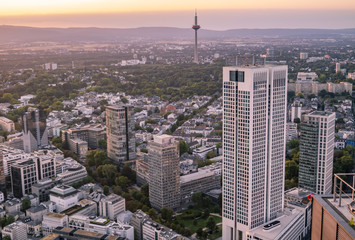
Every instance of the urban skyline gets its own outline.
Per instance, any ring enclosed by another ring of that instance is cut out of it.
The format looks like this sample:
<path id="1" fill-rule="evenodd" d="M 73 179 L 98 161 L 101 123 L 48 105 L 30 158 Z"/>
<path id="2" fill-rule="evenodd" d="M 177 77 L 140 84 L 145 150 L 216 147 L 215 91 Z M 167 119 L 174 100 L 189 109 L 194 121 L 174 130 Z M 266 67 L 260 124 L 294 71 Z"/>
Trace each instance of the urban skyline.
<path id="1" fill-rule="evenodd" d="M 209 2 L 183 0 L 179 2 L 93 0 L 15 1 L 0 4 L 0 24 L 12 23 L 0 26 L 0 204 L 1 239 L 8 240 L 82 239 L 105 240 L 296 240 L 355 239 L 355 42 L 355 29 L 343 29 L 354 25 L 355 2 L 348 0 L 337 2 L 295 2 L 254 0 L 242 3 L 229 1 Z M 13 26 L 21 23 L 49 28 Z M 214 28 L 235 30 L 210 31 Z M 156 25 L 169 27 L 143 27 Z M 83 26 L 87 28 L 67 28 Z"/>

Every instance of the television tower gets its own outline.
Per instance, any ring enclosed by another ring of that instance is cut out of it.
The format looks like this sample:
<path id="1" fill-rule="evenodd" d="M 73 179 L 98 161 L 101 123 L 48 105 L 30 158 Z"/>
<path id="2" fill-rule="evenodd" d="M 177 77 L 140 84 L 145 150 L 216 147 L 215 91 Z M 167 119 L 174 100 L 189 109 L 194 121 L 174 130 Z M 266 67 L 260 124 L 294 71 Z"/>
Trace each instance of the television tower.
<path id="1" fill-rule="evenodd" d="M 194 63 L 198 63 L 197 48 L 197 30 L 200 29 L 200 25 L 198 25 L 197 20 L 197 12 L 195 9 L 195 23 L 192 27 L 193 30 L 194 28 L 195 32 L 195 38 L 194 53 Z"/>

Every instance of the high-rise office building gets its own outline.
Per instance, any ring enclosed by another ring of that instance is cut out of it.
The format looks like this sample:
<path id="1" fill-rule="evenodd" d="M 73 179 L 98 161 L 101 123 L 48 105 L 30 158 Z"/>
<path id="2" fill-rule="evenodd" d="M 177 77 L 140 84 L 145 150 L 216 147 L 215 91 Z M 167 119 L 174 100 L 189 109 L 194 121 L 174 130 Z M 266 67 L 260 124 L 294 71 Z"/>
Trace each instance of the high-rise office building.
<path id="1" fill-rule="evenodd" d="M 135 138 L 134 129 L 133 108 L 130 106 L 107 106 L 106 109 L 106 120 L 107 142 L 107 153 L 108 157 L 118 163 L 121 163 L 125 161 L 131 160 L 136 158 L 136 153 Z"/>
<path id="2" fill-rule="evenodd" d="M 313 192 L 319 194 L 331 194 L 333 163 L 334 145 L 335 123 L 335 113 L 320 111 L 317 111 L 304 115 L 301 125 L 300 150 L 299 165 L 299 187 Z"/>
<path id="3" fill-rule="evenodd" d="M 48 136 L 46 122 L 46 115 L 44 111 L 39 109 L 33 108 L 28 108 L 28 110 L 22 117 L 23 137 L 24 151 L 27 153 L 37 150 L 43 146 L 48 145 Z"/>
<path id="4" fill-rule="evenodd" d="M 155 135 L 153 141 L 148 142 L 148 156 L 149 174 L 150 178 L 149 181 L 149 197 L 152 207 L 159 209 L 165 207 L 171 209 L 176 209 L 180 204 L 180 188 L 179 155 L 179 151 L 178 142 L 175 142 L 172 136 L 163 134 L 165 135 Z"/>
<path id="5" fill-rule="evenodd" d="M 222 200 L 223 210 L 223 240 L 235 240 L 246 239 L 248 231 L 276 218 L 278 213 L 283 211 L 284 205 L 284 173 L 286 117 L 287 89 L 287 66 L 265 66 L 223 67 L 223 179 Z"/>

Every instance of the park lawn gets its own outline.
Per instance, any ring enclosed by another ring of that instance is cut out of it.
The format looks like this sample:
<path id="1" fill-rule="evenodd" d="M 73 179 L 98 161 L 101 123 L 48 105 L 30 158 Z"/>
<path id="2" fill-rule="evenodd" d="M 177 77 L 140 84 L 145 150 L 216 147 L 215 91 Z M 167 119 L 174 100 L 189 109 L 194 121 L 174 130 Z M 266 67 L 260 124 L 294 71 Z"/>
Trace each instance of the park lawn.
<path id="1" fill-rule="evenodd" d="M 202 218 L 197 219 L 197 224 L 195 225 L 193 224 L 194 218 L 183 219 L 181 216 L 177 216 L 177 220 L 179 223 L 183 223 L 185 227 L 189 229 L 190 230 L 192 234 L 197 232 L 196 231 L 200 228 L 202 228 L 202 229 L 206 227 L 206 224 L 208 217 L 204 218 L 200 217 Z M 216 224 L 222 222 L 222 218 L 217 216 L 215 216 L 209 215 L 212 216 L 215 220 Z"/>

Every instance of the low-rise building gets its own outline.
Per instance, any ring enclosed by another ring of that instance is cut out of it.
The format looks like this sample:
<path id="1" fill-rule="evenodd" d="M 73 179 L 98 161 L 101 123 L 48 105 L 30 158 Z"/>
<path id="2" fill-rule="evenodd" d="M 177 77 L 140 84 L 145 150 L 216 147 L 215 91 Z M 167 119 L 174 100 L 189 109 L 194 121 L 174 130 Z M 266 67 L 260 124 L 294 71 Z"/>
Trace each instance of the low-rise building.
<path id="1" fill-rule="evenodd" d="M 57 175 L 56 181 L 60 182 L 63 184 L 67 185 L 71 185 L 76 182 L 83 180 L 84 178 L 88 176 L 87 172 L 85 167 L 78 163 L 75 163 L 64 170 L 62 173 L 58 174 Z"/>
<path id="2" fill-rule="evenodd" d="M 16 198 L 12 198 L 12 199 L 6 201 L 4 204 L 5 209 L 7 213 L 12 213 L 19 212 L 21 209 L 22 203 L 20 199 Z"/>
<path id="3" fill-rule="evenodd" d="M 193 154 L 195 154 L 202 158 L 203 159 L 205 159 L 208 152 L 212 151 L 216 151 L 216 150 L 215 146 L 212 146 L 208 147 L 203 147 L 197 148 L 193 150 Z"/>
<path id="4" fill-rule="evenodd" d="M 311 82 L 315 79 L 319 77 L 318 76 L 315 72 L 298 72 L 297 77 L 297 82 Z"/>
<path id="5" fill-rule="evenodd" d="M 180 182 L 181 180 L 180 187 L 181 199 L 182 203 L 190 203 L 193 193 L 199 192 L 206 193 L 211 190 L 221 188 L 221 178 L 220 174 L 218 170 L 216 171 L 212 166 L 208 166 L 208 168 L 202 169 L 197 172 L 186 175 L 180 177 Z M 220 171 L 220 163 L 219 165 L 219 169 Z"/>
<path id="6" fill-rule="evenodd" d="M 187 240 L 189 239 L 185 237 L 164 226 L 157 223 L 151 220 L 145 220 L 142 229 L 143 233 L 142 235 L 144 240 L 176 240 L 174 239 L 183 240 Z"/>
<path id="7" fill-rule="evenodd" d="M 297 138 L 298 137 L 297 130 L 297 124 L 292 122 L 288 122 L 286 125 L 286 141 L 290 141 L 294 138 Z"/>
<path id="8" fill-rule="evenodd" d="M 48 210 L 45 205 L 41 204 L 41 205 L 33 207 L 30 208 L 26 210 L 26 216 L 31 218 L 32 221 L 42 222 L 43 218 L 43 217 L 48 211 Z"/>
<path id="9" fill-rule="evenodd" d="M 49 195 L 50 191 L 56 184 L 53 180 L 49 179 L 44 179 L 40 180 L 36 183 L 32 185 L 32 194 L 36 194 L 39 198 L 40 203 L 41 202 L 48 201 L 49 199 Z"/>
<path id="10" fill-rule="evenodd" d="M 26 224 L 20 221 L 17 221 L 13 223 L 4 227 L 2 231 L 2 236 L 9 236 L 11 240 L 22 240 L 27 239 L 27 229 Z"/>
<path id="11" fill-rule="evenodd" d="M 83 230 L 64 227 L 56 227 L 51 234 L 42 239 L 43 240 L 61 240 L 65 239 L 76 240 L 88 239 L 93 240 L 121 240 L 125 239 L 121 237 L 116 235 L 111 235 L 92 232 L 87 231 Z"/>
<path id="12" fill-rule="evenodd" d="M 42 227 L 43 235 L 45 235 L 45 236 L 53 232 L 53 228 L 54 229 L 58 227 L 68 227 L 68 223 L 69 223 L 67 215 L 58 213 L 48 213 L 43 216 Z"/>
<path id="13" fill-rule="evenodd" d="M 75 139 L 69 139 L 68 142 L 70 150 L 72 151 L 79 156 L 83 157 L 86 156 L 86 155 L 88 151 L 88 144 L 87 142 L 82 140 L 78 138 L 73 138 Z"/>
<path id="14" fill-rule="evenodd" d="M 145 220 L 150 219 L 148 215 L 141 210 L 140 209 L 133 213 L 133 214 L 130 220 L 130 226 L 131 224 L 134 228 L 136 232 L 137 240 L 143 240 L 143 222 L 144 224 Z"/>
<path id="15" fill-rule="evenodd" d="M 75 214 L 79 215 L 88 216 L 96 216 L 97 214 L 97 206 L 95 202 L 87 199 L 83 199 L 80 201 L 75 205 L 61 212 L 62 213 L 68 215 L 69 217 Z"/>
<path id="16" fill-rule="evenodd" d="M 0 128 L 5 131 L 10 132 L 16 131 L 15 130 L 15 126 L 13 121 L 5 117 L 2 117 L 1 115 L 0 120 Z"/>
<path id="17" fill-rule="evenodd" d="M 57 212 L 62 212 L 62 211 L 71 207 L 77 204 L 79 200 L 79 194 L 77 190 L 72 187 L 65 185 L 59 185 L 50 190 L 50 201 L 51 201 L 57 204 L 56 205 Z"/>
<path id="18" fill-rule="evenodd" d="M 100 216 L 108 217 L 108 218 L 112 220 L 116 220 L 117 215 L 122 212 L 125 211 L 125 199 L 115 194 L 111 194 L 105 198 L 102 199 L 99 203 L 99 210 Z"/>
<path id="19" fill-rule="evenodd" d="M 36 221 L 30 220 L 32 221 L 25 222 L 27 230 L 27 234 L 34 236 L 40 236 L 42 232 L 42 222 L 40 221 Z"/>
<path id="20" fill-rule="evenodd" d="M 104 234 L 116 235 L 129 240 L 134 240 L 134 228 L 130 225 L 113 222 L 106 218 L 93 216 L 86 216 L 78 214 L 69 217 L 69 227 L 86 231 Z"/>

